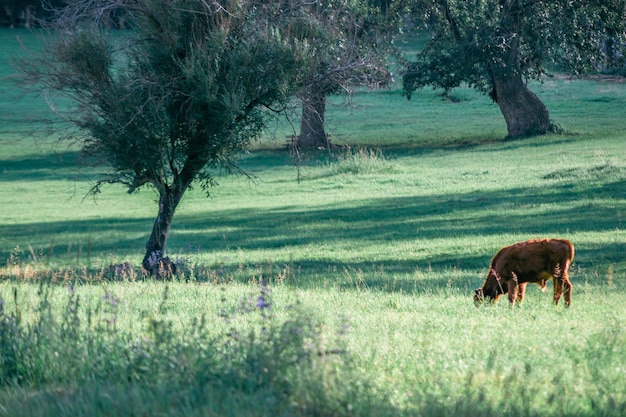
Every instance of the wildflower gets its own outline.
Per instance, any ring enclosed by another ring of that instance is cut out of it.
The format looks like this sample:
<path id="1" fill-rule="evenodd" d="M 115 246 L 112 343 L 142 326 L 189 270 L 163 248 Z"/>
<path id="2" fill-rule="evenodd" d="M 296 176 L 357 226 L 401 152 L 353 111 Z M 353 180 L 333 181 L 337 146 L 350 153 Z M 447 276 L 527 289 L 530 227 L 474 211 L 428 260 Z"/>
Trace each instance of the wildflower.
<path id="1" fill-rule="evenodd" d="M 262 310 L 265 309 L 270 309 L 271 305 L 270 305 L 268 297 L 271 290 L 266 287 L 264 279 L 261 279 L 260 284 L 260 294 L 258 298 L 257 299 L 256 307 Z"/>
<path id="2" fill-rule="evenodd" d="M 107 290 L 102 298 L 102 299 L 111 306 L 114 307 L 118 305 L 120 301 L 120 299 L 108 291 Z"/>
<path id="3" fill-rule="evenodd" d="M 268 309 L 270 308 L 270 304 L 267 303 L 263 295 L 260 295 L 257 300 L 257 302 L 256 307 L 260 309 Z"/>

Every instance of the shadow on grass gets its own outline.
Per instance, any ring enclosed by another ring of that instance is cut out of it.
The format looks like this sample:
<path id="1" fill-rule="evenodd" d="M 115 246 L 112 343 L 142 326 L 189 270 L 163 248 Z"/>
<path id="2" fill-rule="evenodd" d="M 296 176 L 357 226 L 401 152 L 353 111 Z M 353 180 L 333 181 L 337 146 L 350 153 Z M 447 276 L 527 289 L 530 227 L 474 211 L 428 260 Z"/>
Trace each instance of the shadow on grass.
<path id="1" fill-rule="evenodd" d="M 557 237 L 568 233 L 614 231 L 623 228 L 622 212 L 626 209 L 610 198 L 624 192 L 626 181 L 618 181 L 594 188 L 580 189 L 581 185 L 561 183 L 534 188 L 518 188 L 496 191 L 425 197 L 382 198 L 318 208 L 306 208 L 287 205 L 267 210 L 238 209 L 224 210 L 198 215 L 179 214 L 175 219 L 169 243 L 170 252 L 184 255 L 189 248 L 201 248 L 201 253 L 237 251 L 267 251 L 274 265 L 290 265 L 302 275 L 315 277 L 340 276 L 347 285 L 357 285 L 359 274 L 369 286 L 390 290 L 416 290 L 421 282 L 413 280 L 391 284 L 382 278 L 415 275 L 416 271 L 436 270 L 435 281 L 430 282 L 431 287 L 444 288 L 450 285 L 450 279 L 445 277 L 448 271 L 470 271 L 472 275 L 454 282 L 453 286 L 464 289 L 475 287 L 479 283 L 493 253 L 477 253 L 466 245 L 474 238 L 508 234 L 538 237 Z M 88 250 L 93 254 L 140 255 L 153 221 L 149 218 L 132 218 L 0 225 L 1 259 L 4 264 L 15 244 L 25 248 L 29 245 L 43 253 L 53 247 L 55 255 L 73 251 L 68 246 L 82 245 L 83 260 Z M 342 255 L 332 256 L 338 247 L 348 252 L 360 248 L 379 248 L 383 251 L 398 245 L 424 247 L 424 241 L 457 240 L 459 250 L 451 253 L 416 251 L 407 256 L 377 253 L 367 260 L 360 259 L 368 256 L 365 251 L 356 259 L 342 259 Z M 575 264 L 585 267 L 595 267 L 601 264 L 624 264 L 625 242 L 579 245 L 575 242 L 577 250 Z M 236 271 L 239 265 L 225 266 L 219 265 L 220 269 Z M 244 262 L 248 271 L 259 267 L 252 262 Z M 309 286 L 313 283 L 300 282 L 295 284 Z"/>
<path id="2" fill-rule="evenodd" d="M 0 159 L 0 180 L 4 182 L 21 181 L 65 180 L 76 176 L 71 173 L 80 173 L 84 176 L 88 172 L 84 170 L 80 171 L 78 167 L 78 163 L 79 157 L 78 152 L 59 152 L 57 153 L 33 154 L 23 157 L 15 159 L 5 160 Z"/>

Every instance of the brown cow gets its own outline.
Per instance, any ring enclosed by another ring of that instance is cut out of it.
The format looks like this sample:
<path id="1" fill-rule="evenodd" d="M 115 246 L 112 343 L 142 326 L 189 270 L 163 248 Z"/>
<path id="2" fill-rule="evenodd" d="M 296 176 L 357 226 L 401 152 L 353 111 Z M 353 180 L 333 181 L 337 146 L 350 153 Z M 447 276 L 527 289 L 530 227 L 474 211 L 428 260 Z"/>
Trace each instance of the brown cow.
<path id="1" fill-rule="evenodd" d="M 502 248 L 493 258 L 483 287 L 476 290 L 474 300 L 477 304 L 487 300 L 494 302 L 503 294 L 508 293 L 508 298 L 512 305 L 517 300 L 521 303 L 524 297 L 527 283 L 537 283 L 545 292 L 546 281 L 554 278 L 554 303 L 558 304 L 560 297 L 564 293 L 565 305 L 569 306 L 571 302 L 572 286 L 568 276 L 568 270 L 574 257 L 574 247 L 570 241 L 558 239 L 543 239 L 541 240 L 530 240 Z"/>

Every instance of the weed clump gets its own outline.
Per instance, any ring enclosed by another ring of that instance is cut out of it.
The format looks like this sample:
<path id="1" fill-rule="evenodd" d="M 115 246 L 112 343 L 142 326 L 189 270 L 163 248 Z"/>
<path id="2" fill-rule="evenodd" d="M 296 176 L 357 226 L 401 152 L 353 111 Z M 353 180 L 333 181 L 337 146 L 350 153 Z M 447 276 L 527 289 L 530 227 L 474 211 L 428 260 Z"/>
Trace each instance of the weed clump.
<path id="1" fill-rule="evenodd" d="M 335 160 L 330 162 L 328 165 L 331 175 L 350 174 L 355 175 L 364 174 L 362 175 L 385 174 L 394 172 L 394 167 L 383 154 L 382 150 L 362 147 L 349 147 L 336 155 Z"/>

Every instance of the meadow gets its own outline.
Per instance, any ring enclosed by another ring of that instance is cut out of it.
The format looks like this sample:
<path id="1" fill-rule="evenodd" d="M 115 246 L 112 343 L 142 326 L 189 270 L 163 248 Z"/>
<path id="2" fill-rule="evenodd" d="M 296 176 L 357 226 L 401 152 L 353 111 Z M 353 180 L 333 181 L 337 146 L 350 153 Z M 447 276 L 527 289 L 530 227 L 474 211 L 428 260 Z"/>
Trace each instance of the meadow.
<path id="1" fill-rule="evenodd" d="M 420 90 L 407 102 L 398 86 L 378 91 L 358 91 L 350 98 L 332 96 L 326 121 L 337 150 L 304 153 L 296 160 L 286 145 L 298 121 L 296 113 L 271 125 L 266 138 L 241 157 L 241 166 L 251 177 L 223 175 L 208 198 L 200 188 L 187 193 L 177 212 L 167 249 L 180 266 L 180 273 L 168 282 L 146 277 L 137 270 L 156 211 L 155 195 L 148 190 L 129 196 L 121 187 L 111 186 L 95 199 L 84 198 L 98 171 L 76 166 L 77 151 L 48 134 L 43 121 L 52 116 L 41 97 L 23 97 L 14 85 L 9 60 L 18 52 L 15 37 L 34 43 L 31 32 L 0 30 L 1 44 L 16 46 L 0 51 L 0 341 L 0 416 L 103 416 L 110 415 L 193 416 L 621 416 L 626 414 L 626 234 L 626 164 L 623 157 L 626 139 L 626 84 L 619 79 L 554 77 L 532 85 L 564 133 L 529 139 L 505 140 L 505 123 L 496 105 L 471 89 L 454 90 L 454 102 L 441 99 L 440 91 Z M 522 306 L 511 308 L 506 301 L 478 308 L 472 302 L 473 290 L 482 284 L 491 257 L 502 246 L 538 236 L 570 238 L 577 250 L 570 274 L 574 287 L 572 307 L 553 306 L 550 283 L 546 295 L 533 285 Z"/>

